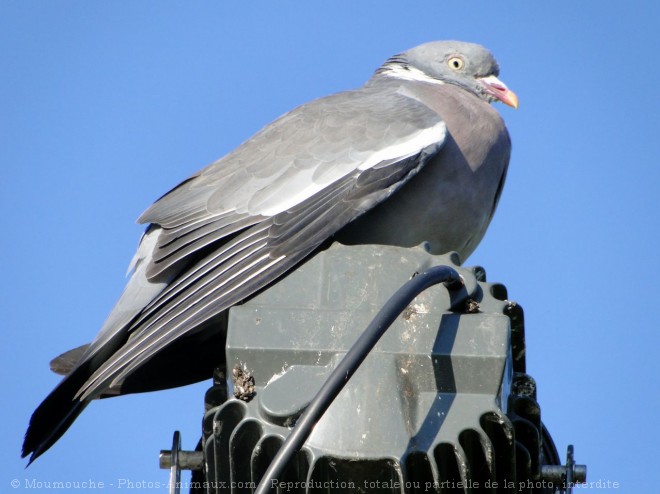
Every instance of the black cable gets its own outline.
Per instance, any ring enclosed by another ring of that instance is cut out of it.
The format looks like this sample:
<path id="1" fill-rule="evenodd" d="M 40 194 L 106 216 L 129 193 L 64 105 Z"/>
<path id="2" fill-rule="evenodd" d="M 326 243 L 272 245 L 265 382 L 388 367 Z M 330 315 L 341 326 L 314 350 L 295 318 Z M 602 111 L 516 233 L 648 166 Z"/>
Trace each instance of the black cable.
<path id="1" fill-rule="evenodd" d="M 254 494 L 266 494 L 281 476 L 290 460 L 302 447 L 316 424 L 385 332 L 416 296 L 429 287 L 442 282 L 451 290 L 457 289 L 463 286 L 463 282 L 456 270 L 447 266 L 437 266 L 415 276 L 397 290 L 381 309 L 369 325 L 352 346 L 331 374 L 300 417 L 295 426 L 270 464 Z"/>

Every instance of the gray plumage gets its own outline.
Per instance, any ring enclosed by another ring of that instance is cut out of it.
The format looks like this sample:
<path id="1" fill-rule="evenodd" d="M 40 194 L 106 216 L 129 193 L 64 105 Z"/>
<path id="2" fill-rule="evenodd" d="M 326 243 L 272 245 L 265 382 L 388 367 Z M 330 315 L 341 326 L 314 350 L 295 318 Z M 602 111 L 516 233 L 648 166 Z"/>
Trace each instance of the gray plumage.
<path id="1" fill-rule="evenodd" d="M 136 391 L 172 386 L 203 378 L 202 374 L 156 383 L 141 376 L 161 358 L 197 352 L 197 343 L 214 333 L 209 321 L 285 274 L 331 238 L 350 244 L 373 243 L 412 246 L 428 240 L 434 253 L 455 250 L 467 258 L 483 237 L 499 198 L 509 160 L 510 142 L 504 123 L 489 103 L 497 99 L 517 107 L 516 96 L 496 78 L 499 69 L 491 54 L 479 45 L 457 42 L 436 42 L 425 44 L 389 59 L 362 88 L 315 100 L 282 116 L 223 158 L 194 175 L 151 205 L 138 220 L 149 225 L 131 265 L 132 275 L 123 294 L 94 341 L 53 363 L 54 369 L 68 374 L 33 414 L 23 448 L 23 456 L 32 453 L 31 462 L 57 440 L 91 399 Z M 219 362 L 222 349 L 215 348 Z"/>

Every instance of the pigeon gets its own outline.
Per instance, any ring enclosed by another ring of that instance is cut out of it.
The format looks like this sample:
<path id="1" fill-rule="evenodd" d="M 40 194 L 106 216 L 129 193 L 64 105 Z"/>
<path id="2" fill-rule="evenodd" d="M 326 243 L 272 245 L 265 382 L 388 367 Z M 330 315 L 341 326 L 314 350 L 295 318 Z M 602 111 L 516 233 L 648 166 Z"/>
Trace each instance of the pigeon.
<path id="1" fill-rule="evenodd" d="M 124 394 L 170 388 L 206 379 L 223 359 L 225 311 L 269 286 L 335 240 L 347 245 L 378 244 L 411 247 L 426 242 L 433 254 L 455 251 L 464 259 L 472 253 L 484 235 L 498 203 L 508 167 L 511 145 L 504 121 L 490 103 L 498 101 L 517 109 L 518 97 L 498 79 L 499 67 L 491 53 L 480 45 L 455 41 L 434 41 L 390 57 L 362 87 L 317 99 L 286 113 L 225 156 L 196 173 L 161 197 L 141 215 L 138 222 L 148 224 L 132 261 L 127 286 L 93 342 L 63 354 L 50 364 L 53 370 L 66 376 L 33 412 L 24 440 L 22 457 L 30 455 L 29 464 L 51 447 L 92 400 Z"/>

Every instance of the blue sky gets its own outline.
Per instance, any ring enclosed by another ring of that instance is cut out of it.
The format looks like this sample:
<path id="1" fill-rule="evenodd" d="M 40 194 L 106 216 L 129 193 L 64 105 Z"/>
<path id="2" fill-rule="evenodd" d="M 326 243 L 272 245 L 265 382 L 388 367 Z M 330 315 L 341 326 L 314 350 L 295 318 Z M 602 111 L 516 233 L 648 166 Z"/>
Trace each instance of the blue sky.
<path id="1" fill-rule="evenodd" d="M 493 51 L 501 65 L 501 77 L 521 98 L 518 112 L 498 104 L 512 136 L 513 152 L 508 179 L 499 208 L 484 241 L 465 265 L 484 265 L 491 281 L 502 282 L 525 309 L 528 371 L 537 380 L 543 419 L 562 454 L 568 443 L 575 443 L 577 462 L 589 464 L 589 480 L 619 482 L 621 492 L 657 491 L 658 472 L 652 462 L 660 436 L 656 422 L 658 365 L 658 219 L 660 108 L 657 95 L 660 82 L 657 43 L 660 9 L 657 2 L 460 2 L 403 0 L 311 2 L 136 1 L 132 2 L 0 0 L 0 205 L 3 215 L 2 267 L 2 384 L 4 395 L 0 487 L 6 493 L 11 480 L 120 482 L 166 482 L 167 473 L 158 469 L 158 450 L 169 447 L 173 430 L 182 430 L 184 448 L 193 449 L 199 437 L 205 384 L 93 403 L 55 446 L 26 471 L 18 453 L 31 412 L 59 380 L 47 367 L 54 355 L 92 339 L 123 287 L 125 271 L 143 229 L 133 222 L 150 203 L 193 172 L 226 153 L 283 112 L 314 98 L 361 85 L 388 56 L 429 40 L 458 39 L 481 43 Z"/>

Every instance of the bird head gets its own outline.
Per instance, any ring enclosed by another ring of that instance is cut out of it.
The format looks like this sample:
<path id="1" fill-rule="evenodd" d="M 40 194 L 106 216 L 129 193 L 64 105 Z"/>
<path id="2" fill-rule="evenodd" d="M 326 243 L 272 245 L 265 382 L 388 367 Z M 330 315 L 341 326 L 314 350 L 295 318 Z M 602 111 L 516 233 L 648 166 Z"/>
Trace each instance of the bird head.
<path id="1" fill-rule="evenodd" d="M 388 59 L 382 67 L 377 71 L 377 75 L 381 75 L 391 77 L 434 84 L 451 84 L 461 87 L 488 102 L 500 101 L 514 108 L 518 108 L 518 97 L 503 82 L 498 79 L 499 67 L 493 56 L 487 49 L 480 45 L 471 43 L 455 41 L 435 41 L 418 46 Z"/>

